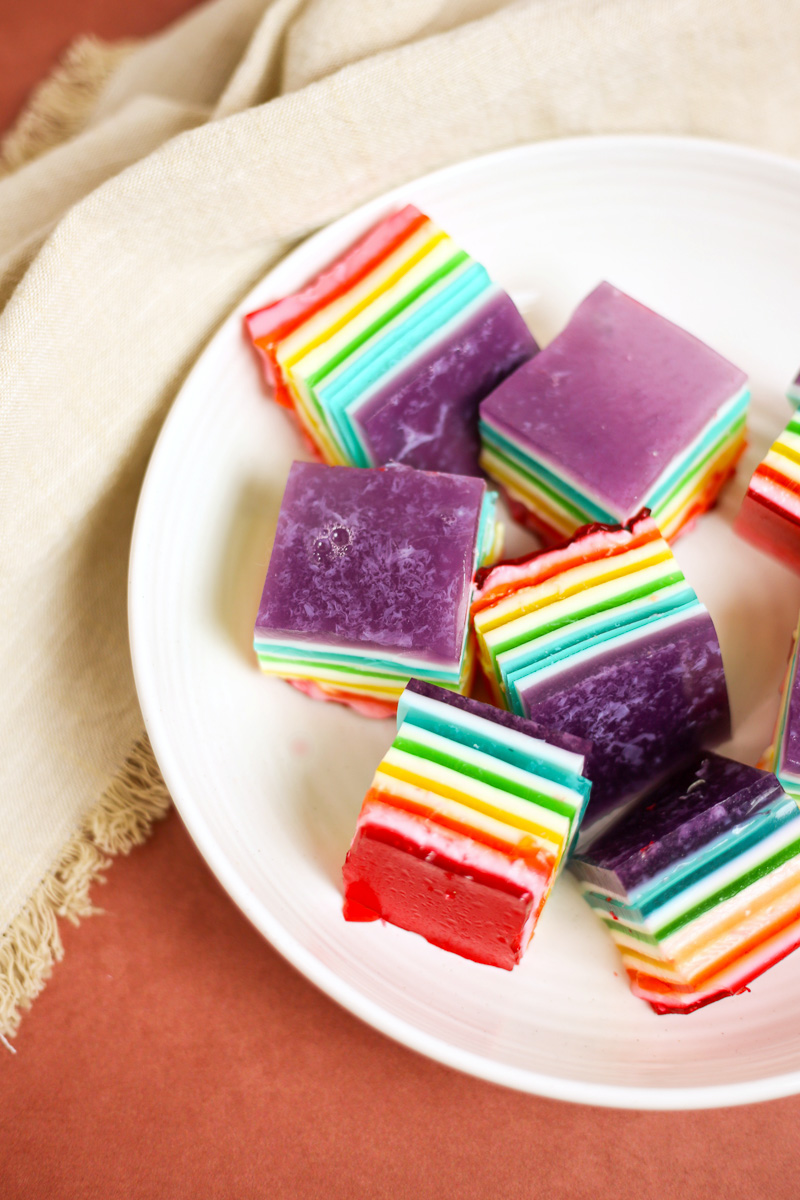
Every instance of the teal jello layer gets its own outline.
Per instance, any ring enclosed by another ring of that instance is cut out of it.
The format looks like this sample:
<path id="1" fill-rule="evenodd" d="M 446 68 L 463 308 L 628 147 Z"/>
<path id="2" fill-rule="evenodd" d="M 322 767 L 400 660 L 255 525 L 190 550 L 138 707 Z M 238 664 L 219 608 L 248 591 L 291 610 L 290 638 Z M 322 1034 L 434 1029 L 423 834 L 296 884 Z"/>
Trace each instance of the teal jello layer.
<path id="1" fill-rule="evenodd" d="M 569 820 L 568 850 L 574 842 L 588 802 L 592 783 L 582 774 L 584 758 L 551 745 L 545 740 L 526 735 L 478 715 L 405 690 L 398 705 L 397 723 L 409 737 L 415 727 L 446 739 L 457 747 L 487 755 L 496 763 L 502 774 L 502 763 L 562 789 L 561 796 L 551 794 L 546 800 L 539 790 L 535 800 Z M 463 755 L 458 755 L 452 763 L 432 754 L 429 748 L 401 746 L 396 740 L 395 745 L 436 759 L 440 764 L 470 774 Z M 510 786 L 507 780 L 475 774 L 485 783 L 506 788 L 524 798 L 519 788 Z"/>

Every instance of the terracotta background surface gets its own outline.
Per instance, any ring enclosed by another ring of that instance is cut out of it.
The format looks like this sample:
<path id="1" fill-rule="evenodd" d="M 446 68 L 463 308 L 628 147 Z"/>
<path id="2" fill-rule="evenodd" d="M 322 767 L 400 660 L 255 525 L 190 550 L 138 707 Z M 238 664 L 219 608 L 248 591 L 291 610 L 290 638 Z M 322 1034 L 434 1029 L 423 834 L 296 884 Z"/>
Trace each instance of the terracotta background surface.
<path id="1" fill-rule="evenodd" d="M 346 1197 L 424 1200 L 428 1197 L 598 1200 L 797 1200 L 800 1097 L 736 1110 L 680 1114 L 629 1113 L 585 1108 L 520 1095 L 452 1072 L 385 1039 L 336 1006 L 288 966 L 247 923 L 212 878 L 174 812 L 145 847 L 111 867 L 106 886 L 94 894 L 106 912 L 65 933 L 66 958 L 20 1028 L 15 1057 L 0 1050 L 0 1197 L 4 1200 L 151 1200 Z M 0 128 L 10 123 L 28 92 L 74 35 L 89 31 L 110 38 L 154 31 L 193 5 L 189 0 L 0 0 Z"/>

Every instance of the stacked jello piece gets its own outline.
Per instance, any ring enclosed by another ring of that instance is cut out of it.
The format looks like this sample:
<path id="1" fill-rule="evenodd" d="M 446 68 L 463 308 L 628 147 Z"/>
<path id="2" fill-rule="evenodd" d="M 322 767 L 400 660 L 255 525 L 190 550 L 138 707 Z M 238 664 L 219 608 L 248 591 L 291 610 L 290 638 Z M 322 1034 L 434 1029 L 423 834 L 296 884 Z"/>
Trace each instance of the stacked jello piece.
<path id="1" fill-rule="evenodd" d="M 514 515 L 551 543 L 571 534 L 587 523 L 625 523 L 646 506 L 665 536 L 671 539 L 715 502 L 719 490 L 732 471 L 745 445 L 745 420 L 749 396 L 745 374 L 699 340 L 609 284 L 601 283 L 579 306 L 565 329 L 543 350 L 502 383 L 481 405 L 482 467 L 506 490 Z"/>
<path id="2" fill-rule="evenodd" d="M 794 414 L 753 474 L 735 526 L 737 533 L 762 550 L 771 554 L 795 570 L 800 571 L 800 412 Z"/>
<path id="3" fill-rule="evenodd" d="M 646 511 L 625 525 L 590 525 L 564 545 L 481 570 L 472 611 L 480 661 L 498 704 L 545 725 L 592 741 L 586 772 L 594 783 L 586 825 L 612 810 L 697 749 L 726 739 L 730 728 L 728 698 L 719 644 L 711 618 L 684 576 L 667 542 Z"/>
<path id="4" fill-rule="evenodd" d="M 397 711 L 397 736 L 376 771 L 364 801 L 344 870 L 346 919 L 360 921 L 381 918 L 476 962 L 511 969 L 523 955 L 556 875 L 574 841 L 591 786 L 584 774 L 587 746 L 578 739 L 547 731 L 533 722 L 413 679 L 404 691 Z"/>
<path id="5" fill-rule="evenodd" d="M 262 671 L 286 679 L 315 698 L 342 701 L 373 717 L 394 713 L 399 695 L 412 676 L 460 691 L 468 691 L 473 669 L 472 641 L 469 635 L 469 609 L 476 569 L 495 554 L 499 532 L 494 515 L 496 497 L 480 479 L 424 472 L 397 465 L 379 469 L 360 469 L 294 462 L 288 478 L 255 627 L 254 646 Z"/>
<path id="6" fill-rule="evenodd" d="M 396 460 L 417 468 L 478 475 L 478 404 L 503 378 L 537 352 L 536 343 L 512 301 L 480 265 L 424 214 L 410 204 L 377 224 L 366 237 L 299 292 L 249 314 L 245 321 L 277 399 L 295 412 L 310 443 L 326 463 L 370 467 Z"/>
<path id="7" fill-rule="evenodd" d="M 689 1012 L 720 998 L 742 992 L 750 981 L 800 945 L 800 814 L 794 800 L 788 797 L 773 774 L 707 752 L 642 798 L 630 812 L 588 850 L 572 859 L 571 870 L 580 879 L 584 896 L 605 925 L 620 950 L 634 993 L 650 1003 L 657 1013 Z"/>

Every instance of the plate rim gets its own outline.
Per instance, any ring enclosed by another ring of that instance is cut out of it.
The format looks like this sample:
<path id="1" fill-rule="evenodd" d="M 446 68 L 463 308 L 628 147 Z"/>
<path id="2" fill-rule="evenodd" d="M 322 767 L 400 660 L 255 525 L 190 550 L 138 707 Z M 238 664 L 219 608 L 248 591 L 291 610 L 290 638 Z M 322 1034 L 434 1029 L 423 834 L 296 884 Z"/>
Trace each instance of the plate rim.
<path id="1" fill-rule="evenodd" d="M 704 155 L 788 171 L 800 179 L 800 162 L 779 153 L 733 142 L 674 134 L 596 134 L 528 142 L 465 159 L 419 176 L 374 197 L 310 234 L 279 259 L 215 326 L 178 389 L 159 432 L 148 463 L 137 504 L 130 546 L 127 595 L 129 638 L 135 685 L 148 737 L 176 810 L 208 867 L 246 918 L 291 965 L 342 1007 L 388 1037 L 437 1062 L 486 1081 L 545 1098 L 619 1109 L 674 1111 L 739 1106 L 800 1093 L 800 1070 L 727 1084 L 665 1087 L 611 1084 L 553 1076 L 504 1063 L 453 1045 L 390 1013 L 342 979 L 296 939 L 244 883 L 217 845 L 200 812 L 192 803 L 190 787 L 185 783 L 178 754 L 174 754 L 146 665 L 144 603 L 138 600 L 136 583 L 146 557 L 145 534 L 168 439 L 164 435 L 179 417 L 179 407 L 223 331 L 258 303 L 266 282 L 299 253 L 311 253 L 333 226 L 358 221 L 387 206 L 421 183 L 427 185 L 480 165 L 530 156 L 544 158 L 557 153 L 628 149 L 641 152 L 659 150 Z"/>

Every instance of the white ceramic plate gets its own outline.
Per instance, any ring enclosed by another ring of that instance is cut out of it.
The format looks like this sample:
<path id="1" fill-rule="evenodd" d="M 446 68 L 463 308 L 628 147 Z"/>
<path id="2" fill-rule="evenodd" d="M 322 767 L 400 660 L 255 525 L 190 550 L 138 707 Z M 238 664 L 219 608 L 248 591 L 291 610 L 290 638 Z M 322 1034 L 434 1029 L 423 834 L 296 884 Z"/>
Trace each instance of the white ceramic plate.
<path id="1" fill-rule="evenodd" d="M 800 602 L 800 581 L 732 536 L 731 524 L 750 472 L 790 413 L 782 392 L 800 362 L 800 166 L 733 146 L 684 139 L 624 137 L 569 140 L 514 149 L 446 169 L 376 200 L 313 237 L 271 272 L 214 336 L 181 391 L 156 446 L 140 502 L 132 552 L 129 598 L 132 648 L 138 691 L 151 740 L 178 809 L 207 862 L 247 916 L 291 962 L 342 1005 L 401 1042 L 454 1067 L 523 1090 L 587 1103 L 647 1108 L 683 1108 L 741 1103 L 800 1091 L 800 952 L 753 983 L 751 992 L 686 1016 L 659 1017 L 631 995 L 612 944 L 567 877 L 559 882 L 523 964 L 511 974 L 465 961 L 392 926 L 345 924 L 340 911 L 340 870 L 372 770 L 392 738 L 393 722 L 364 720 L 338 705 L 322 705 L 258 673 L 250 638 L 284 483 L 292 459 L 304 455 L 284 413 L 267 400 L 240 326 L 243 312 L 295 289 L 388 210 L 411 200 L 438 221 L 516 297 L 541 342 L 551 339 L 579 300 L 604 277 L 700 336 L 751 374 L 754 394 L 750 451 L 720 507 L 678 545 L 677 556 L 717 623 L 730 683 L 736 732 L 733 752 L 753 763 L 769 741 L 781 676 Z"/>

